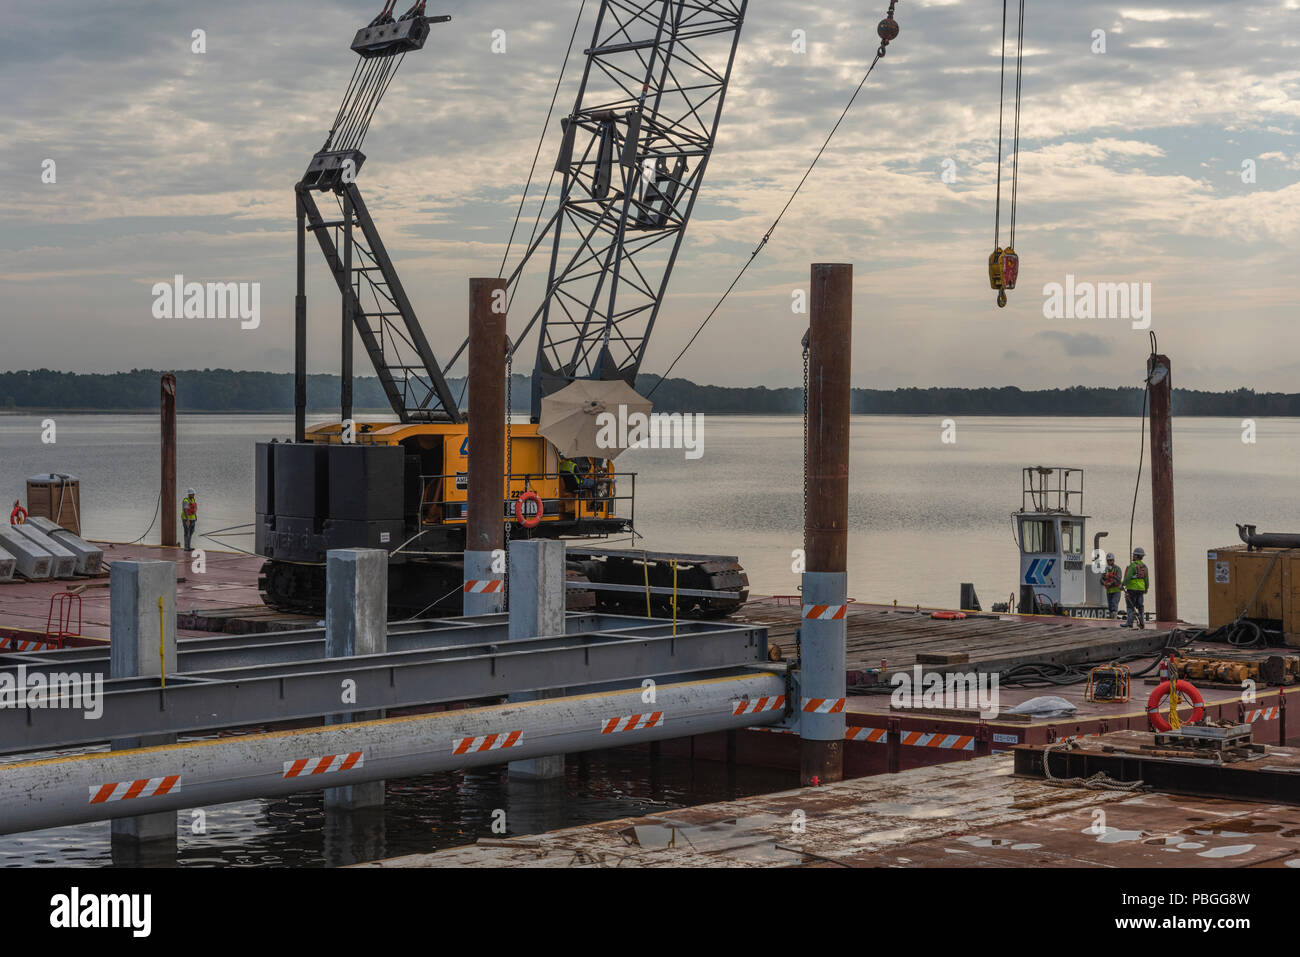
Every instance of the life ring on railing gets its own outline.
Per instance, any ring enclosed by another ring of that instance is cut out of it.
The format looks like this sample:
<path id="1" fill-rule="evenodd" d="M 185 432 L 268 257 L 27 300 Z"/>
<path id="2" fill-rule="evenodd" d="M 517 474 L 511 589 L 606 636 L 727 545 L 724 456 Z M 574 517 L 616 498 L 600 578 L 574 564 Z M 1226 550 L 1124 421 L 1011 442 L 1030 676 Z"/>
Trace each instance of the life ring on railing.
<path id="1" fill-rule="evenodd" d="M 960 620 L 964 619 L 968 616 L 963 612 L 939 611 L 941 612 L 934 612 L 929 616 L 933 619 L 944 620 Z"/>
<path id="2" fill-rule="evenodd" d="M 1170 690 L 1170 682 L 1166 680 L 1155 687 L 1148 698 L 1147 709 L 1150 722 L 1157 732 L 1167 732 L 1172 730 L 1170 723 L 1162 714 L 1161 702 L 1168 697 Z M 1190 718 L 1190 724 L 1200 721 L 1204 714 L 1204 702 L 1201 694 L 1190 682 L 1180 679 L 1177 683 L 1177 689 L 1180 695 L 1191 700 L 1195 707 Z"/>
<path id="3" fill-rule="evenodd" d="M 522 493 L 518 498 L 514 509 L 516 519 L 524 528 L 532 528 L 538 525 L 544 512 L 542 500 L 534 491 L 529 490 Z M 524 503 L 527 501 L 535 503 L 535 512 L 529 517 L 525 518 Z"/>
<path id="4" fill-rule="evenodd" d="M 10 515 L 10 525 L 25 524 L 29 515 L 28 511 L 24 508 L 16 501 Z"/>

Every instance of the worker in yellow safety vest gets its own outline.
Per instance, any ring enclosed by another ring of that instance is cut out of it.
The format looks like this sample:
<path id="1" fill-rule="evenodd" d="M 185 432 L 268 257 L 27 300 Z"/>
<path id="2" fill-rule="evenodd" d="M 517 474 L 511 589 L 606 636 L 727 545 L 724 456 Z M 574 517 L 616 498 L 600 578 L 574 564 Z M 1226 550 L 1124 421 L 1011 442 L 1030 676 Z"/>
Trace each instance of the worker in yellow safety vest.
<path id="1" fill-rule="evenodd" d="M 1108 617 L 1113 620 L 1117 617 L 1118 601 L 1123 590 L 1122 573 L 1115 561 L 1114 553 L 1107 553 L 1105 557 L 1107 563 L 1101 575 L 1101 583 L 1106 591 L 1108 610 Z"/>
<path id="2" fill-rule="evenodd" d="M 189 488 L 182 502 L 182 521 L 184 532 L 184 548 L 189 552 L 192 548 L 192 538 L 197 522 L 197 505 L 196 494 L 194 488 Z"/>
<path id="3" fill-rule="evenodd" d="M 561 456 L 559 468 L 560 475 L 567 491 L 574 492 L 589 491 L 595 487 L 595 479 L 592 473 L 591 458 L 584 457 L 579 461 Z"/>
<path id="4" fill-rule="evenodd" d="M 1132 560 L 1125 570 L 1123 581 L 1126 599 L 1127 619 L 1121 627 L 1128 628 L 1136 621 L 1139 629 L 1144 628 L 1144 598 L 1149 584 L 1149 572 L 1143 560 L 1145 553 L 1143 548 L 1138 547 L 1133 550 Z"/>
<path id="5" fill-rule="evenodd" d="M 576 463 L 572 459 L 562 456 L 560 456 L 559 473 L 565 488 L 568 492 L 575 492 L 578 488 L 578 481 L 576 473 Z"/>

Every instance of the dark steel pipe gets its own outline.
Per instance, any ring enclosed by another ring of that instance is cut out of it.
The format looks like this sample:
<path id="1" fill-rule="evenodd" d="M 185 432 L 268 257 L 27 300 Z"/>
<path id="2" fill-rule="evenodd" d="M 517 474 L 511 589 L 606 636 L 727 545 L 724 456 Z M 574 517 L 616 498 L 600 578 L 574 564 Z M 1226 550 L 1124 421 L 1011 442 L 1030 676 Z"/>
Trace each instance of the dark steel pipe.
<path id="1" fill-rule="evenodd" d="M 1177 622 L 1175 525 L 1174 512 L 1171 396 L 1171 366 L 1169 357 L 1153 353 L 1148 360 L 1148 384 L 1150 404 L 1150 444 L 1152 463 L 1152 508 L 1154 543 L 1153 570 L 1156 602 L 1155 611 L 1157 621 Z"/>
<path id="2" fill-rule="evenodd" d="M 160 514 L 161 520 L 160 541 L 163 546 L 175 547 L 179 545 L 177 534 L 177 438 L 176 379 L 173 374 L 163 374 L 161 381 L 161 461 Z"/>
<path id="3" fill-rule="evenodd" d="M 1240 539 L 1253 548 L 1293 548 L 1300 547 L 1300 534 L 1292 533 L 1261 533 L 1256 531 L 1256 526 L 1237 524 Z"/>
<path id="4" fill-rule="evenodd" d="M 847 546 L 848 486 L 852 297 L 852 264 L 812 264 L 808 386 L 808 496 L 805 532 L 806 566 L 810 572 L 846 572 Z"/>
<path id="5" fill-rule="evenodd" d="M 506 284 L 503 278 L 473 278 L 469 280 L 468 415 L 469 432 L 468 467 L 468 505 L 466 551 L 489 552 L 503 547 L 504 538 L 505 428 Z"/>

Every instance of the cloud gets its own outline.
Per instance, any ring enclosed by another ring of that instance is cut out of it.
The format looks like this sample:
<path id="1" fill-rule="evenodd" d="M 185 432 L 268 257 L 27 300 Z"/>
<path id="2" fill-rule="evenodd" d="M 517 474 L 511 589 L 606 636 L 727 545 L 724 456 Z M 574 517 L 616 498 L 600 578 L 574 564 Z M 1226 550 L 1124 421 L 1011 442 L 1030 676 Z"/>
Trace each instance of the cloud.
<path id="1" fill-rule="evenodd" d="M 1073 357 L 1107 356 L 1113 354 L 1113 348 L 1111 343 L 1094 334 L 1086 333 L 1066 333 L 1052 330 L 1038 332 L 1036 337 L 1060 343 L 1065 355 Z"/>
<path id="2" fill-rule="evenodd" d="M 1294 263 L 1300 255 L 1300 78 L 1292 38 L 1295 5 L 1252 5 L 1248 30 L 1227 28 L 1223 4 L 1202 0 L 1119 8 L 1099 0 L 1047 5 L 1027 25 L 1016 236 L 1022 276 L 1006 310 L 997 310 L 987 280 L 996 191 L 999 23 L 979 4 L 928 1 L 899 5 L 901 30 L 766 246 L 673 374 L 724 384 L 796 385 L 802 375 L 797 343 L 807 319 L 790 313 L 791 290 L 806 287 L 811 261 L 855 263 L 858 368 L 877 367 L 879 343 L 906 343 L 937 379 L 956 385 L 1053 385 L 1052 375 L 1005 345 L 1042 320 L 1038 288 L 1065 275 L 1153 282 L 1162 345 L 1200 378 L 1179 377 L 1188 388 L 1237 387 L 1221 370 L 1258 369 L 1256 388 L 1294 388 L 1287 374 L 1259 361 L 1260 342 L 1295 352 Z M 0 218 L 0 290 L 6 346 L 0 366 L 104 370 L 150 363 L 181 367 L 198 353 L 207 365 L 284 370 L 292 329 L 294 286 L 293 185 L 322 141 L 351 74 L 350 36 L 377 11 L 378 0 L 119 2 L 86 6 L 59 1 L 11 6 L 0 42 L 0 81 L 6 91 L 0 147 L 8 194 Z M 564 0 L 503 0 L 448 0 L 424 50 L 403 62 L 369 131 L 359 184 L 434 348 L 444 362 L 464 335 L 467 277 L 497 273 L 579 4 Z M 845 0 L 750 4 L 713 157 L 647 352 L 645 371 L 665 369 L 760 242 L 848 101 L 874 52 L 877 13 Z M 201 325 L 159 327 L 149 316 L 149 284 L 180 272 L 198 281 L 261 281 L 263 324 L 254 334 Z M 559 118 L 571 108 L 596 5 L 589 3 L 543 144 L 510 262 L 528 234 L 558 146 Z M 316 250 L 307 251 L 312 370 L 337 369 L 338 292 Z M 530 273 L 512 305 L 511 333 L 520 332 L 540 300 L 544 274 Z M 1260 162 L 1257 184 L 1224 174 L 1253 156 Z M 1227 336 L 1222 316 L 1227 301 L 1252 334 Z M 1096 384 L 1131 381 L 1135 374 L 1107 363 Z M 1003 169 L 1002 243 L 1009 232 L 1008 161 Z M 207 53 L 191 53 L 191 30 L 206 29 Z M 1107 53 L 1091 53 L 1091 32 L 1108 30 Z M 490 53 L 492 30 L 506 30 L 507 53 Z M 57 160 L 57 183 L 41 183 L 41 162 Z M 808 54 L 791 50 L 792 30 L 807 31 Z"/>

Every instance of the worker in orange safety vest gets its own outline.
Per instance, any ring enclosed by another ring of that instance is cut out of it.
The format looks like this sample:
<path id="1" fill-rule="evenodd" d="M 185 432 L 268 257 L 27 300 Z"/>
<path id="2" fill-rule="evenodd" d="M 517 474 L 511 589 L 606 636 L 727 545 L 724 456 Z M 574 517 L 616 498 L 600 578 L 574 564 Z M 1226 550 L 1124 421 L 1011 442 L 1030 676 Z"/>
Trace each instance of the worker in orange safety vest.
<path id="1" fill-rule="evenodd" d="M 1117 617 L 1118 601 L 1123 590 L 1122 579 L 1122 573 L 1115 561 L 1114 553 L 1106 553 L 1106 565 L 1101 576 L 1101 583 L 1106 591 L 1108 610 L 1108 617 L 1113 620 Z"/>
<path id="2" fill-rule="evenodd" d="M 188 551 L 192 550 L 192 538 L 197 522 L 197 505 L 196 494 L 194 488 L 189 488 L 182 502 L 182 521 L 184 532 L 184 548 Z"/>

